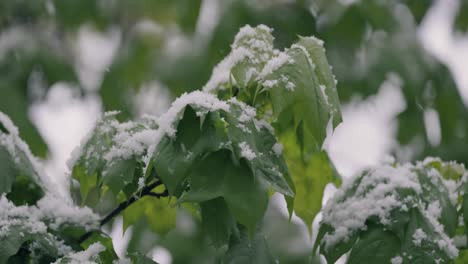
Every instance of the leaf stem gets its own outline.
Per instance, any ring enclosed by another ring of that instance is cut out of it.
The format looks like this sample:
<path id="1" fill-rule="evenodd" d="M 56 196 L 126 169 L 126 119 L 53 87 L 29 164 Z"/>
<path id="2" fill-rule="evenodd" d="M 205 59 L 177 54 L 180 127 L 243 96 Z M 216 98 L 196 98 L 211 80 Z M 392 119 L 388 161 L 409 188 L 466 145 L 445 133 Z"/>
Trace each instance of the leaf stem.
<path id="1" fill-rule="evenodd" d="M 169 194 L 167 190 L 161 193 L 151 192 L 154 188 L 163 184 L 161 180 L 158 180 L 146 186 L 141 190 L 140 195 L 134 195 L 127 200 L 121 203 L 113 210 L 99 222 L 101 227 L 107 223 L 113 218 L 118 215 L 129 206 L 143 197 L 147 195 L 159 198 L 163 197 L 167 197 Z M 89 231 L 80 237 L 78 241 L 80 244 L 91 236 L 94 231 Z"/>

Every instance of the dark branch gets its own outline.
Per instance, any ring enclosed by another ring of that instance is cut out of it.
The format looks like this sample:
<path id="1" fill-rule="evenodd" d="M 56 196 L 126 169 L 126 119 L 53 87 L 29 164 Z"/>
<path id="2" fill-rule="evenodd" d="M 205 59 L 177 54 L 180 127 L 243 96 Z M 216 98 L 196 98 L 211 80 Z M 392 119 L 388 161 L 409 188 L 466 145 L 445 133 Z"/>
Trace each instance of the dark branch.
<path id="1" fill-rule="evenodd" d="M 150 192 L 145 195 L 156 197 L 159 198 L 168 196 L 168 192 L 166 189 L 164 192 L 160 193 Z"/>
<path id="2" fill-rule="evenodd" d="M 167 197 L 169 194 L 167 190 L 161 193 L 152 192 L 152 189 L 163 184 L 160 179 L 146 186 L 141 190 L 140 195 L 135 195 L 131 197 L 127 200 L 121 203 L 113 210 L 106 216 L 100 221 L 100 226 L 103 226 L 116 216 L 120 214 L 124 210 L 132 204 L 140 199 L 146 195 L 159 198 L 163 197 Z M 81 243 L 90 237 L 93 231 L 89 231 L 79 238 L 78 242 Z"/>

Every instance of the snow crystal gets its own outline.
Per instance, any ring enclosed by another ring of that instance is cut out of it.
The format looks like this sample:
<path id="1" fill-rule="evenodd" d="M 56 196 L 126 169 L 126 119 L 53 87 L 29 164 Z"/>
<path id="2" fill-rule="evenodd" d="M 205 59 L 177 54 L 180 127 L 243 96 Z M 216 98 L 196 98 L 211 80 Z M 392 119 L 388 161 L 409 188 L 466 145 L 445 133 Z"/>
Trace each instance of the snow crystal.
<path id="1" fill-rule="evenodd" d="M 232 104 L 234 104 L 240 107 L 242 111 L 240 116 L 239 117 L 239 121 L 242 122 L 246 122 L 251 120 L 255 118 L 256 114 L 256 110 L 255 108 L 248 105 L 243 102 L 239 101 L 235 98 L 231 98 L 228 102 Z"/>
<path id="2" fill-rule="evenodd" d="M 445 233 L 443 225 L 434 217 L 434 210 L 436 209 L 432 209 L 431 208 L 432 212 L 425 210 L 423 212 L 424 215 L 429 221 L 438 235 L 440 236 L 440 240 L 437 241 L 440 250 L 443 250 L 450 258 L 454 258 L 458 256 L 458 250 L 454 244 L 453 240 Z"/>
<path id="3" fill-rule="evenodd" d="M 391 264 L 402 264 L 403 262 L 403 260 L 401 256 L 397 256 L 391 259 Z"/>
<path id="4" fill-rule="evenodd" d="M 258 78 L 260 79 L 264 78 L 278 69 L 282 66 L 287 63 L 292 63 L 294 62 L 292 58 L 287 54 L 285 52 L 281 52 L 275 57 L 274 57 L 268 61 L 262 70 Z"/>
<path id="5" fill-rule="evenodd" d="M 270 133 L 274 134 L 274 129 L 266 120 L 262 119 L 259 120 L 255 119 L 254 120 L 254 124 L 257 130 L 262 130 L 260 129 L 264 128 L 270 132 Z"/>
<path id="6" fill-rule="evenodd" d="M 243 132 L 248 133 L 252 133 L 252 131 L 247 127 L 243 124 L 241 123 L 237 124 L 236 127 L 237 127 L 243 131 Z"/>
<path id="7" fill-rule="evenodd" d="M 206 92 L 210 92 L 218 88 L 221 84 L 229 82 L 229 79 L 231 75 L 231 69 L 240 62 L 247 58 L 252 58 L 254 57 L 253 53 L 245 48 L 241 47 L 231 51 L 231 53 L 225 58 L 216 66 L 214 67 L 211 78 L 209 80 L 202 89 L 202 90 Z"/>
<path id="8" fill-rule="evenodd" d="M 309 53 L 305 47 L 301 45 L 296 43 L 291 46 L 291 49 L 297 49 L 301 50 L 304 54 L 306 56 L 307 60 L 314 71 L 315 67 L 316 67 L 312 60 Z"/>
<path id="9" fill-rule="evenodd" d="M 263 86 L 267 88 L 271 88 L 278 84 L 278 80 L 266 80 L 263 82 Z"/>
<path id="10" fill-rule="evenodd" d="M 432 217 L 436 219 L 439 219 L 441 215 L 442 210 L 440 206 L 440 204 L 438 200 L 437 200 L 430 203 L 427 208 L 427 213 Z"/>
<path id="11" fill-rule="evenodd" d="M 319 85 L 321 92 L 325 101 L 327 105 L 330 105 L 328 98 L 328 94 L 327 96 L 325 89 L 326 91 L 326 86 L 324 85 Z"/>
<path id="12" fill-rule="evenodd" d="M 412 236 L 413 240 L 413 243 L 417 246 L 421 246 L 421 242 L 426 239 L 427 239 L 427 235 L 425 233 L 422 229 L 418 228 L 419 229 L 416 229 Z"/>
<path id="13" fill-rule="evenodd" d="M 239 145 L 240 150 L 241 148 L 241 156 L 245 158 L 250 161 L 257 157 L 253 150 L 251 148 L 248 144 L 247 142 L 242 142 Z"/>
<path id="14" fill-rule="evenodd" d="M 143 189 L 145 185 L 145 181 L 144 177 L 140 177 L 138 180 L 138 190 L 139 190 Z"/>
<path id="15" fill-rule="evenodd" d="M 283 149 L 283 145 L 280 143 L 275 143 L 272 148 L 273 152 L 278 156 L 280 156 L 282 153 Z"/>
<path id="16" fill-rule="evenodd" d="M 294 90 L 296 86 L 295 84 L 291 82 L 287 82 L 286 87 L 286 89 L 290 91 L 294 91 Z"/>
<path id="17" fill-rule="evenodd" d="M 303 37 L 301 38 L 311 40 L 315 42 L 319 45 L 323 47 L 324 43 L 324 41 L 314 36 L 309 36 L 307 37 Z"/>
<path id="18" fill-rule="evenodd" d="M 195 92 L 187 93 L 183 94 L 173 102 L 171 106 L 166 113 L 165 113 L 158 119 L 159 129 L 169 136 L 174 138 L 176 130 L 172 126 L 176 120 L 179 113 L 188 105 L 192 105 L 204 108 L 208 111 L 212 111 L 223 110 L 229 113 L 229 105 L 225 102 L 220 100 L 211 94 L 200 91 L 193 91 Z"/>
<path id="19" fill-rule="evenodd" d="M 253 76 L 257 75 L 258 73 L 257 69 L 252 67 L 253 68 L 249 68 L 246 73 L 246 78 L 245 82 L 247 83 L 251 80 Z"/>
<path id="20" fill-rule="evenodd" d="M 66 263 L 75 264 L 92 264 L 96 263 L 94 258 L 97 258 L 99 253 L 105 251 L 105 247 L 99 242 L 90 245 L 86 250 L 74 253 L 70 253 L 65 257 L 70 261 Z M 54 263 L 60 263 L 60 259 L 58 261 Z"/>

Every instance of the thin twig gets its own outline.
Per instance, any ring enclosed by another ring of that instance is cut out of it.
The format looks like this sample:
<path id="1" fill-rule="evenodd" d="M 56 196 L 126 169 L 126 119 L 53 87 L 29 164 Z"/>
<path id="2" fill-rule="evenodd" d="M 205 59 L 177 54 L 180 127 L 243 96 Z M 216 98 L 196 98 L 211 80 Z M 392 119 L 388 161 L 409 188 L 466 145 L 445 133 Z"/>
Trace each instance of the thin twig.
<path id="1" fill-rule="evenodd" d="M 99 222 L 101 227 L 107 223 L 113 218 L 118 215 L 124 210 L 132 204 L 140 199 L 146 195 L 159 198 L 163 197 L 167 197 L 169 194 L 167 190 L 161 193 L 152 192 L 152 189 L 163 184 L 160 179 L 146 186 L 141 190 L 140 195 L 135 195 L 131 197 L 127 200 L 121 203 L 113 210 Z M 81 243 L 87 239 L 92 235 L 93 231 L 91 231 L 86 233 L 79 238 L 78 242 Z"/>
<path id="2" fill-rule="evenodd" d="M 160 193 L 150 192 L 145 195 L 156 197 L 159 198 L 168 196 L 168 192 L 166 189 L 164 192 Z"/>

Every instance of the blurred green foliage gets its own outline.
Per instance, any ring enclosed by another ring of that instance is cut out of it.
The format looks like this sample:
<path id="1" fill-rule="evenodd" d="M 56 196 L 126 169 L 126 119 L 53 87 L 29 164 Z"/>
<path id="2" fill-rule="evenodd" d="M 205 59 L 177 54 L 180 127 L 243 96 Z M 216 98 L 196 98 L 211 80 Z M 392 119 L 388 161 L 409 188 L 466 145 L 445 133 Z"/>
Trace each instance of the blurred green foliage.
<path id="1" fill-rule="evenodd" d="M 433 1 L 425 0 L 418 1 L 400 0 L 385 1 L 377 0 L 361 1 L 348 5 L 339 0 L 255 1 L 244 0 L 216 1 L 186 0 L 99 0 L 35 0 L 1 0 L 0 5 L 0 110 L 10 116 L 19 128 L 22 137 L 29 145 L 33 153 L 42 157 L 47 156 L 47 146 L 31 121 L 29 113 L 31 104 L 44 100 L 50 86 L 58 82 L 69 82 L 83 95 L 99 93 L 105 110 L 123 110 L 120 119 L 138 117 L 132 99 L 145 83 L 157 81 L 167 87 L 173 97 L 202 87 L 208 79 L 214 66 L 229 53 L 231 43 L 239 28 L 246 24 L 265 24 L 274 29 L 275 47 L 282 49 L 296 41 L 298 35 L 315 35 L 324 40 L 328 58 L 338 81 L 338 87 L 341 103 L 347 102 L 356 94 L 365 97 L 375 94 L 391 72 L 397 74 L 401 80 L 407 107 L 399 116 L 398 143 L 403 146 L 416 142 L 420 151 L 415 154 L 414 159 L 429 155 L 468 163 L 468 149 L 465 144 L 468 127 L 468 113 L 451 74 L 445 66 L 427 52 L 418 38 L 417 29 Z M 114 28 L 120 31 L 121 40 L 111 63 L 104 72 L 96 90 L 87 88 L 78 75 L 77 54 L 73 51 L 79 28 L 86 25 L 97 31 L 105 33 Z M 176 230 L 167 234 L 165 241 L 158 237 L 148 240 L 168 248 L 173 256 L 174 263 L 187 263 L 188 259 L 203 261 L 214 253 L 203 247 L 207 240 L 197 231 L 188 235 Z M 440 144 L 434 146 L 429 143 L 425 131 L 423 115 L 426 109 L 435 109 L 439 115 L 442 136 Z M 456 30 L 467 33 L 468 17 L 467 0 L 461 2 L 455 21 Z M 310 257 L 283 251 L 279 253 L 282 263 L 304 263 Z M 139 248 L 139 238 L 147 240 L 136 219 L 131 219 L 135 229 L 129 247 Z M 332 169 L 320 164 L 321 156 L 311 166 L 321 168 L 329 181 L 334 180 Z M 150 22 L 158 30 L 141 30 L 142 21 Z M 317 200 L 321 199 L 322 190 L 314 190 L 313 197 L 305 198 Z M 173 47 L 175 38 L 182 38 L 185 45 Z M 290 170 L 310 170 L 299 163 Z M 201 23 L 203 16 L 211 16 L 211 22 Z M 216 5 L 206 7 L 202 14 L 203 5 L 211 2 Z M 277 253 L 280 246 L 268 245 Z M 287 240 L 288 234 L 273 242 Z M 146 221 L 154 221 L 153 217 L 145 217 Z M 180 248 L 181 242 L 188 247 Z M 153 228 L 161 228 L 156 223 Z"/>

